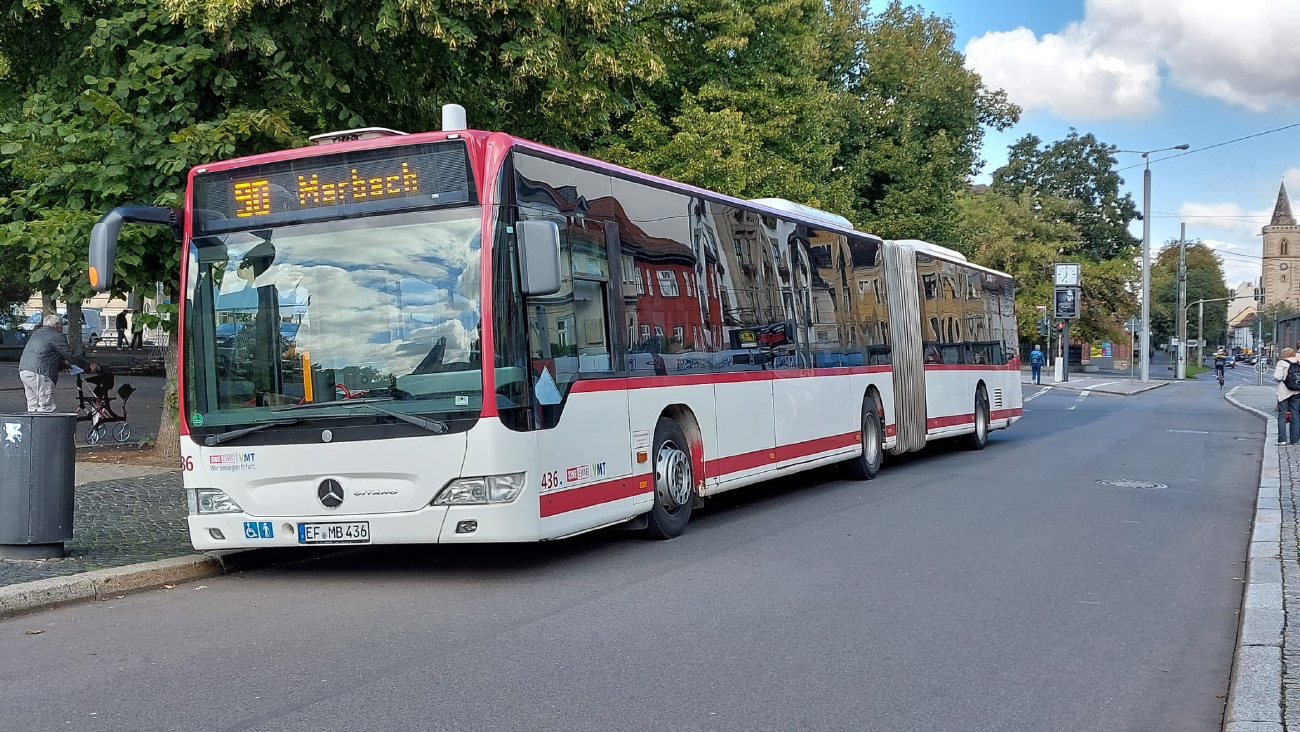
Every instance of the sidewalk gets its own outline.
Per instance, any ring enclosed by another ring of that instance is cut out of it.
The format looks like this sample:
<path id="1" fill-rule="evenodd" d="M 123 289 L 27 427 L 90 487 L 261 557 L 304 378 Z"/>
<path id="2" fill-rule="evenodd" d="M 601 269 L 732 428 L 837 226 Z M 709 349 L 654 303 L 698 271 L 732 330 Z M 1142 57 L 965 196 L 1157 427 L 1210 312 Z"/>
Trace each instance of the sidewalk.
<path id="1" fill-rule="evenodd" d="M 73 540 L 66 544 L 67 557 L 53 560 L 0 560 L 0 587 L 37 580 L 193 554 L 186 530 L 187 508 L 179 470 L 161 467 L 79 462 L 76 466 L 76 481 Z"/>
<path id="2" fill-rule="evenodd" d="M 1286 729 L 1300 730 L 1300 621 L 1288 620 L 1289 613 L 1300 612 L 1300 483 L 1300 446 L 1278 446 L 1275 391 L 1273 386 L 1245 385 L 1232 388 L 1225 396 L 1233 404 L 1264 417 L 1264 447 L 1256 514 L 1249 550 L 1239 634 L 1225 716 L 1225 732 L 1282 732 Z"/>

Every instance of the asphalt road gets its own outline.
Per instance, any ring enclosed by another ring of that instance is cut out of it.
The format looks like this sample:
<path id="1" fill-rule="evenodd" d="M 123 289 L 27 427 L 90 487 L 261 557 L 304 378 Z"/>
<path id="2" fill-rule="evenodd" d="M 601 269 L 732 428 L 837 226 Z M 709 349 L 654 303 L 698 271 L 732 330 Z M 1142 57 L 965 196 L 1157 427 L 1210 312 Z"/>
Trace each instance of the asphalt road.
<path id="1" fill-rule="evenodd" d="M 876 481 L 858 485 L 828 471 L 727 494 L 694 517 L 687 536 L 652 543 L 615 531 L 549 544 L 472 549 L 373 549 L 0 622 L 0 728 L 7 730 L 788 730 L 1218 731 L 1234 643 L 1261 446 L 1261 421 L 1226 405 L 1212 382 L 1174 384 L 1135 398 L 1050 390 L 1034 398 L 1024 419 L 978 454 L 945 447 L 889 464 Z M 1169 486 L 1158 490 L 1098 485 L 1109 478 L 1155 481 Z"/>

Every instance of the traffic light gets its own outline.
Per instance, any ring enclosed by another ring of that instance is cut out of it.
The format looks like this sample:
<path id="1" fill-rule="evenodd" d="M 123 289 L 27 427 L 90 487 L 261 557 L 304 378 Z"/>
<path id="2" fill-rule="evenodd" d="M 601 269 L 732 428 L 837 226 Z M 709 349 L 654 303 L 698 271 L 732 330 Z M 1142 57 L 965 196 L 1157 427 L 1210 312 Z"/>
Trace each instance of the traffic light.
<path id="1" fill-rule="evenodd" d="M 1065 323 L 1063 321 L 1056 324 L 1056 329 L 1058 334 L 1062 333 L 1065 327 Z"/>
<path id="2" fill-rule="evenodd" d="M 1047 336 L 1049 333 L 1049 326 L 1047 318 L 1043 317 L 1037 321 L 1037 333 L 1041 336 Z"/>

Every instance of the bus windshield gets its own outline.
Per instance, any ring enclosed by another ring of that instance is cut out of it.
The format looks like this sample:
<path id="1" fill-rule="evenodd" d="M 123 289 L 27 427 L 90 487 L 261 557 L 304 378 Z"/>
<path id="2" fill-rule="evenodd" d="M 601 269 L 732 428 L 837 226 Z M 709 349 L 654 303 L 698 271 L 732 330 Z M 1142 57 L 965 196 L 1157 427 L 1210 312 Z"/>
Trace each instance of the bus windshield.
<path id="1" fill-rule="evenodd" d="M 285 419 L 287 410 L 310 403 L 318 407 L 292 415 L 314 420 L 374 414 L 367 410 L 349 408 L 348 400 L 391 400 L 384 409 L 433 416 L 450 422 L 474 419 L 481 409 L 480 320 L 480 207 L 465 207 L 273 228 L 196 238 L 189 246 L 184 363 L 186 414 L 191 427 L 202 430 Z"/>

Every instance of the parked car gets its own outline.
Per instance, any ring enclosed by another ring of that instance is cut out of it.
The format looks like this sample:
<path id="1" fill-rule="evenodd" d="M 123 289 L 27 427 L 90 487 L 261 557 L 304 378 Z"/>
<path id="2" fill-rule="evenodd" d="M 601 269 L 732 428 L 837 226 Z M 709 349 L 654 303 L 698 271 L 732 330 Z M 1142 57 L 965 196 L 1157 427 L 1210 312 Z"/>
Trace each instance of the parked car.
<path id="1" fill-rule="evenodd" d="M 93 308 L 82 308 L 82 342 L 91 346 L 98 345 L 103 336 L 104 325 L 101 310 Z M 22 330 L 31 333 L 40 323 L 42 315 L 39 311 L 27 318 L 19 327 Z M 67 319 L 67 314 L 65 309 L 59 308 L 56 312 L 64 322 L 66 331 Z"/>

